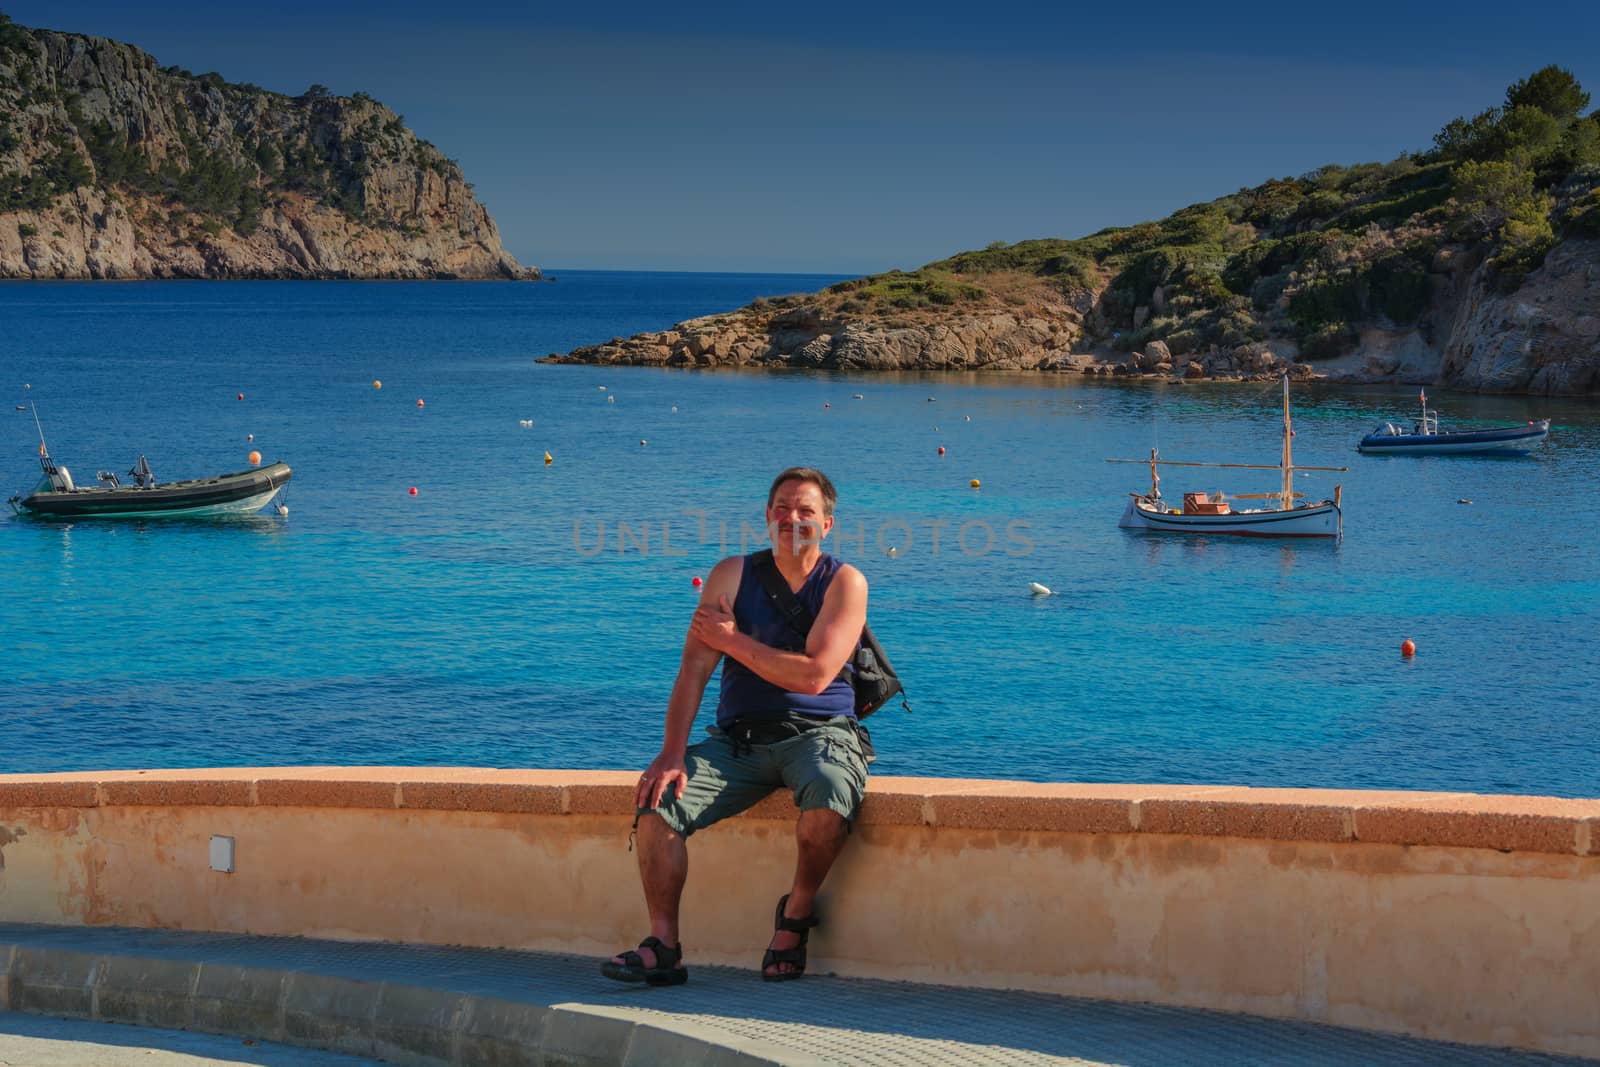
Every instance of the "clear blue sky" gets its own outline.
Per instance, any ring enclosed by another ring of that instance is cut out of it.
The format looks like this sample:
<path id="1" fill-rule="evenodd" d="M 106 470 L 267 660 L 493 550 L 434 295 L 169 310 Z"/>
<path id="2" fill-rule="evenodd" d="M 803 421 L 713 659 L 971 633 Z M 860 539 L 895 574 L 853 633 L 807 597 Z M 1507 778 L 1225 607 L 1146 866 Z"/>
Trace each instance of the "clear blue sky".
<path id="1" fill-rule="evenodd" d="M 863 273 L 917 265 L 993 241 L 1081 235 L 1150 218 L 1275 177 L 1425 149 L 1446 120 L 1499 103 L 1507 84 L 1550 62 L 1569 68 L 1600 102 L 1600 3 L 1291 3 L 1102 2 L 1098 4 L 922 3 L 552 3 L 281 0 L 271 5 L 185 0 L 0 0 L 0 8 L 24 25 L 98 34 L 140 45 L 162 62 L 294 94 L 317 81 L 344 95 L 363 89 L 400 111 L 413 129 L 459 161 L 499 224 L 507 247 L 524 262 L 548 267 Z"/>

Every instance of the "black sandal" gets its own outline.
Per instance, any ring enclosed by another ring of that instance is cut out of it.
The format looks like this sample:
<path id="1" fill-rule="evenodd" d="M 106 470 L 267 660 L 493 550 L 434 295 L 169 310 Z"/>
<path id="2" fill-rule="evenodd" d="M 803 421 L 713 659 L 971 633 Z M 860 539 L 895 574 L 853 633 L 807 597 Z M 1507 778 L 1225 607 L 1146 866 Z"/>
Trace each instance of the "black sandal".
<path id="1" fill-rule="evenodd" d="M 601 972 L 604 976 L 619 981 L 631 983 L 642 982 L 652 986 L 670 986 L 687 983 L 688 977 L 687 969 L 681 965 L 683 952 L 682 944 L 671 949 L 653 935 L 640 942 L 639 948 L 649 948 L 654 952 L 656 966 L 647 966 L 638 952 L 630 950 L 621 954 L 622 964 L 609 959 L 602 965 Z"/>
<path id="2" fill-rule="evenodd" d="M 815 914 L 802 918 L 789 918 L 783 912 L 790 895 L 786 894 L 777 903 L 774 931 L 792 932 L 800 935 L 799 945 L 789 949 L 767 949 L 763 957 L 761 968 L 763 981 L 774 982 L 794 980 L 804 976 L 807 958 L 807 944 L 810 930 L 821 924 Z M 769 974 L 768 968 L 777 964 L 791 964 L 793 969 Z"/>

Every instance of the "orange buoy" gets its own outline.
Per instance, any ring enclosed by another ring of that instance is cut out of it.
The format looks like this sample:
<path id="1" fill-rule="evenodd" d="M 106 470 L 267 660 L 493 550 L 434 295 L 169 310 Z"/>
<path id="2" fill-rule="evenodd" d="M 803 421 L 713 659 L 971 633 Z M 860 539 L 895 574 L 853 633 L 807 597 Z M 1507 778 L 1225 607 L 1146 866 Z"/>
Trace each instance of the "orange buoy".
<path id="1" fill-rule="evenodd" d="M 937 451 L 938 455 L 942 456 L 946 454 L 946 450 L 944 446 L 939 446 Z"/>
<path id="2" fill-rule="evenodd" d="M 981 488 L 981 483 L 979 479 L 971 479 L 969 484 L 971 488 L 976 489 Z"/>
<path id="3" fill-rule="evenodd" d="M 425 407 L 423 398 L 418 398 L 416 405 L 419 408 Z"/>
<path id="4" fill-rule="evenodd" d="M 253 466 L 259 465 L 262 457 L 259 451 L 251 451 L 247 458 L 249 463 Z"/>
<path id="5" fill-rule="evenodd" d="M 1402 656 L 1406 658 L 1411 658 L 1415 656 L 1416 647 L 1413 641 L 1409 638 L 1402 641 L 1400 648 Z"/>
<path id="6" fill-rule="evenodd" d="M 374 380 L 372 385 L 375 390 L 381 389 L 382 385 L 381 380 Z"/>
<path id="7" fill-rule="evenodd" d="M 409 495 L 414 496 L 418 494 L 418 490 L 415 486 L 411 486 L 409 490 Z"/>

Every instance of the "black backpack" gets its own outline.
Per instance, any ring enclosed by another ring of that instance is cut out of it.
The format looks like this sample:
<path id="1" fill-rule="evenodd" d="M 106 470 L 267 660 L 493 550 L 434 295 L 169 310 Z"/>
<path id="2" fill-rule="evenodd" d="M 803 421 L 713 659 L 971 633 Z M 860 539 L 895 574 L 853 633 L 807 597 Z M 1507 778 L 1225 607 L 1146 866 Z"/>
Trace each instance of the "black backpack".
<path id="1" fill-rule="evenodd" d="M 870 627 L 864 624 L 858 647 L 846 669 L 839 676 L 850 681 L 854 689 L 856 718 L 863 719 L 874 713 L 897 694 L 901 696 L 902 706 L 911 711 L 899 679 Z M 815 620 L 809 610 L 799 601 L 778 569 L 769 548 L 752 554 L 752 567 L 769 598 L 793 631 L 804 640 Z"/>

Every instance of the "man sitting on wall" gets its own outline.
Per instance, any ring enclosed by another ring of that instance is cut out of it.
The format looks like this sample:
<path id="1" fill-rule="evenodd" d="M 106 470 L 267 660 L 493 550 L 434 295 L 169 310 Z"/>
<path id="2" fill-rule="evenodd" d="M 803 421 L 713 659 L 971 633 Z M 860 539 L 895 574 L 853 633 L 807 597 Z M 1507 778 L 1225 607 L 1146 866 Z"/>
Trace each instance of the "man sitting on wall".
<path id="1" fill-rule="evenodd" d="M 766 516 L 772 550 L 721 560 L 710 574 L 693 617 L 667 707 L 662 749 L 636 783 L 639 865 L 650 922 L 650 937 L 601 966 L 603 975 L 621 981 L 673 986 L 688 980 L 679 935 L 679 905 L 688 870 L 687 837 L 748 808 L 781 785 L 791 790 L 800 812 L 796 826 L 798 856 L 791 890 L 778 901 L 774 935 L 761 964 L 764 980 L 785 982 L 805 973 L 808 930 L 817 925 L 814 898 L 845 841 L 866 787 L 870 742 L 855 717 L 853 689 L 845 666 L 856 650 L 866 618 L 867 582 L 859 571 L 820 550 L 833 524 L 837 492 L 827 477 L 813 468 L 791 468 L 778 475 L 769 491 Z M 815 620 L 806 636 L 792 629 L 763 586 L 758 568 L 772 566 Z M 706 687 L 720 660 L 723 664 L 717 720 L 707 739 L 689 746 L 688 736 Z"/>

